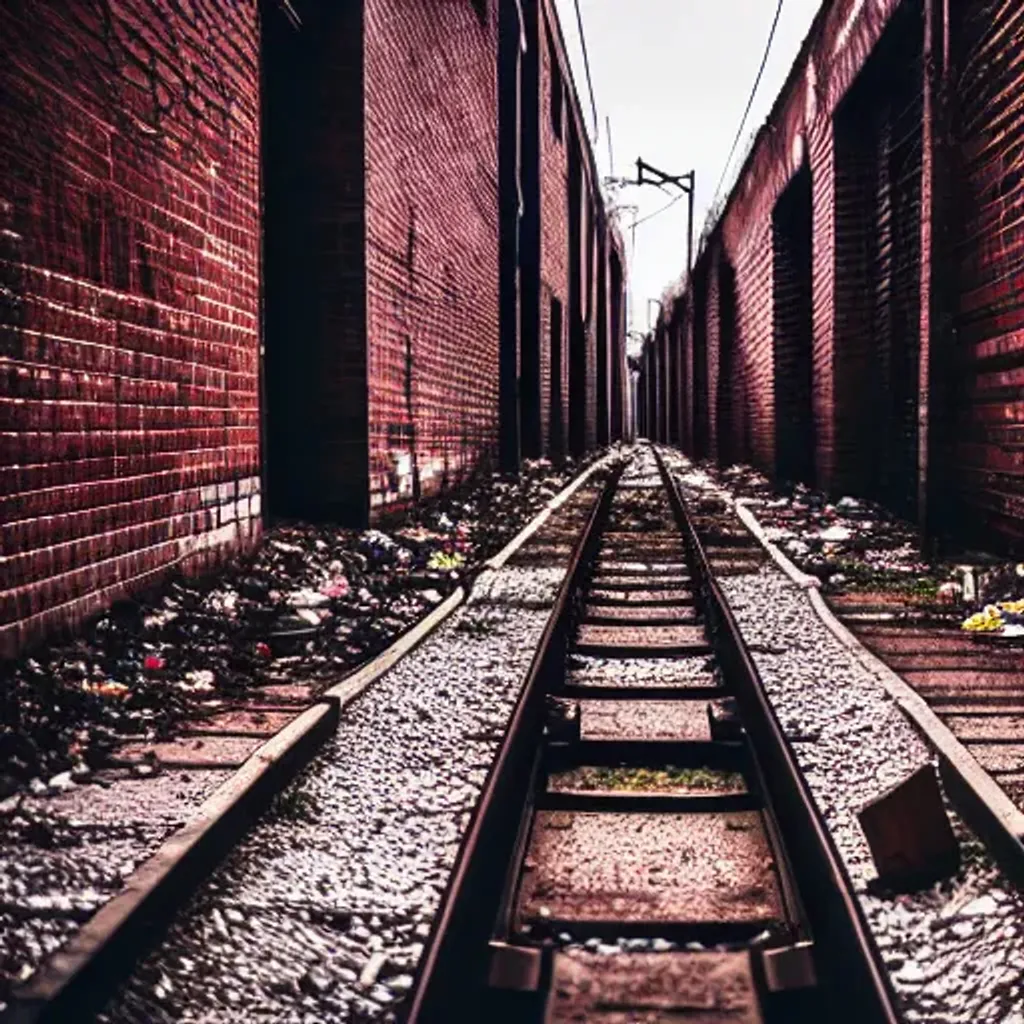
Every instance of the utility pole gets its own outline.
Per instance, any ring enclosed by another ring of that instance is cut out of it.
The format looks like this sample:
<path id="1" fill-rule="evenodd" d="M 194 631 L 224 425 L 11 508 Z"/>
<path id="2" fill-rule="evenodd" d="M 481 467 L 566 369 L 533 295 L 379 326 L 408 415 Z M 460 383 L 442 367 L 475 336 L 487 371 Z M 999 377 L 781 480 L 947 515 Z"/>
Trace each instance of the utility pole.
<path id="1" fill-rule="evenodd" d="M 687 261 L 687 276 L 692 270 L 693 232 L 695 177 L 695 171 L 691 170 L 685 174 L 676 176 L 669 175 L 653 167 L 638 157 L 636 162 L 637 168 L 637 185 L 652 184 L 658 186 L 672 184 L 688 195 Z M 644 174 L 645 170 L 649 176 L 645 179 Z"/>

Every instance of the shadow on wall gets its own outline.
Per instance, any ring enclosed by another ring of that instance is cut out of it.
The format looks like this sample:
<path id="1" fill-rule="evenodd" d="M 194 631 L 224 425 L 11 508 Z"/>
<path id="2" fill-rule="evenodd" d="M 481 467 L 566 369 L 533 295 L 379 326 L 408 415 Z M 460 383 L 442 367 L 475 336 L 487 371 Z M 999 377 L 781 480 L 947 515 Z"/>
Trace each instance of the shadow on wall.
<path id="1" fill-rule="evenodd" d="M 920 0 L 911 0 L 901 6 L 834 116 L 836 175 L 835 255 L 836 263 L 835 355 L 836 489 L 848 489 L 880 501 L 911 519 L 916 514 L 919 382 L 920 280 L 921 268 L 920 235 L 922 157 L 923 10 Z"/>
<path id="2" fill-rule="evenodd" d="M 815 438 L 813 404 L 812 238 L 812 191 L 810 170 L 805 162 L 779 198 L 772 214 L 773 264 L 773 323 L 775 474 L 782 481 L 815 484 Z"/>

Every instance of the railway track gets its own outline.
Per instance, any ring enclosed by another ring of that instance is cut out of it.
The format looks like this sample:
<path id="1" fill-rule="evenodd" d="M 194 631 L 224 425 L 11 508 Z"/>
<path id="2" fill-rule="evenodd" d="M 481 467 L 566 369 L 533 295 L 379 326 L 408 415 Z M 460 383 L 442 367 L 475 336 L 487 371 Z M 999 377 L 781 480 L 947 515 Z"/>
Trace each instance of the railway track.
<path id="1" fill-rule="evenodd" d="M 462 850 L 416 977 L 405 1019 L 418 1024 L 437 1021 L 656 1022 L 896 1021 L 895 1000 L 842 867 L 795 765 L 673 481 L 653 451 L 647 451 L 610 480 L 581 538 Z M 714 563 L 724 573 L 762 556 L 735 537 L 710 535 Z"/>
<path id="2" fill-rule="evenodd" d="M 915 689 L 1020 809 L 1024 804 L 1024 651 L 1013 643 L 959 629 L 960 612 L 951 615 L 947 609 L 915 606 L 881 595 L 830 596 L 829 602 L 842 622 L 859 640 Z"/>

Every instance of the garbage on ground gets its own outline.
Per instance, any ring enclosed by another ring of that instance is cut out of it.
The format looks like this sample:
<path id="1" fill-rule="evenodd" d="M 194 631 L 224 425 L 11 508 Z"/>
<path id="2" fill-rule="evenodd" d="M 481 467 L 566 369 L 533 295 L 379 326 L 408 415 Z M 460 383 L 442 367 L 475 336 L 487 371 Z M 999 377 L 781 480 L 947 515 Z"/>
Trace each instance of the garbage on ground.
<path id="1" fill-rule="evenodd" d="M 1015 637 L 1024 636 L 1024 600 L 1015 600 L 986 605 L 981 611 L 967 617 L 963 622 L 961 628 L 968 631 L 980 633 L 996 633 L 1005 637 Z"/>
<path id="2" fill-rule="evenodd" d="M 54 642 L 0 667 L 0 801 L 24 789 L 32 779 L 50 779 L 71 771 L 73 781 L 86 781 L 122 741 L 142 736 L 165 740 L 187 716 L 243 696 L 259 687 L 297 682 L 325 688 L 357 664 L 371 658 L 451 593 L 465 572 L 499 550 L 583 465 L 568 461 L 556 471 L 546 460 L 527 461 L 517 476 L 483 473 L 447 494 L 431 498 L 391 521 L 363 531 L 327 525 L 284 523 L 268 531 L 257 550 L 202 578 L 176 577 L 133 600 L 120 601 L 86 626 L 73 639 Z"/>
<path id="3" fill-rule="evenodd" d="M 707 462 L 689 468 L 679 479 L 692 491 L 731 505 L 739 498 L 753 499 L 752 508 L 769 539 L 804 572 L 821 579 L 823 592 L 832 596 L 860 592 L 885 593 L 892 599 L 980 635 L 1005 637 L 1024 636 L 1024 603 L 1017 600 L 1024 589 L 1024 563 L 1009 562 L 982 552 L 960 552 L 955 559 L 923 558 L 918 524 L 900 517 L 880 503 L 859 496 L 844 495 L 834 500 L 802 483 L 777 486 L 752 467 L 733 466 L 720 471 Z"/>

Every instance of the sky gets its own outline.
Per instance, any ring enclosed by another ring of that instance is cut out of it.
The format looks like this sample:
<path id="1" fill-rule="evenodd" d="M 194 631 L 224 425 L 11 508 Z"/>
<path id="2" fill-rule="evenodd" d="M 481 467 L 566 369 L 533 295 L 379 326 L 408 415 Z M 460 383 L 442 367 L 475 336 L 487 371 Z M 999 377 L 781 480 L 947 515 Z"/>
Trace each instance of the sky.
<path id="1" fill-rule="evenodd" d="M 636 179 L 636 157 L 672 175 L 696 171 L 694 252 L 762 57 L 776 8 L 776 0 L 579 0 L 598 116 L 598 136 L 596 144 L 574 0 L 556 0 L 576 84 L 601 176 Z M 630 253 L 630 230 L 624 230 L 629 265 L 631 330 L 645 331 L 657 308 L 646 300 L 657 297 L 685 268 L 687 205 L 685 197 L 663 213 L 635 228 L 635 246 Z M 722 192 L 726 195 L 747 153 L 749 139 L 764 121 L 785 81 L 821 0 L 784 0 L 769 59 Z M 623 187 L 614 194 L 616 203 L 637 207 L 637 220 L 663 208 L 677 192 L 647 185 Z M 610 118 L 613 168 L 610 164 L 606 118 Z M 623 210 L 622 225 L 632 222 L 633 211 Z"/>

